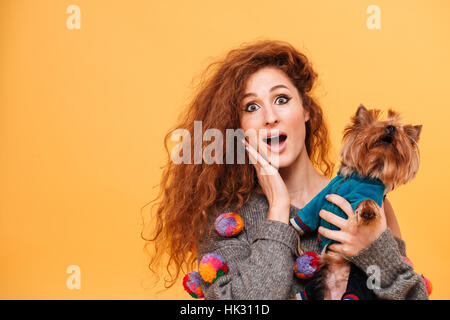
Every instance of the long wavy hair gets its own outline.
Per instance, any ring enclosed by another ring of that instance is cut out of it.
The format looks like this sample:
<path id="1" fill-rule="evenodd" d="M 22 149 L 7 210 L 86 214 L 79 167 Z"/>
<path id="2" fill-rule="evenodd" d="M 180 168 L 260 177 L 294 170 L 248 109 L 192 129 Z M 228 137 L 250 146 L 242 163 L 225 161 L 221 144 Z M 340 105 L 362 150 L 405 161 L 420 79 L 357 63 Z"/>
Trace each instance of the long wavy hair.
<path id="1" fill-rule="evenodd" d="M 247 80 L 253 73 L 265 66 L 274 66 L 284 71 L 298 90 L 303 102 L 304 108 L 310 112 L 310 118 L 306 123 L 306 133 L 305 142 L 307 153 L 314 166 L 329 178 L 333 173 L 334 165 L 329 158 L 330 141 L 322 110 L 318 103 L 311 94 L 317 75 L 307 57 L 287 42 L 275 40 L 259 40 L 252 43 L 245 43 L 229 52 L 225 57 L 210 64 L 203 72 L 192 99 L 174 127 L 165 136 L 164 143 L 168 159 L 163 171 L 158 194 L 151 209 L 157 208 L 154 218 L 148 223 L 153 229 L 151 237 L 145 237 L 144 233 L 148 225 L 144 224 L 141 236 L 146 242 L 144 248 L 150 255 L 149 269 L 156 274 L 162 257 L 166 255 L 165 264 L 170 278 L 165 280 L 165 287 L 170 287 L 175 283 L 181 272 L 185 273 L 194 269 L 197 259 L 194 244 L 205 235 L 208 218 L 233 203 L 237 203 L 236 211 L 249 200 L 251 192 L 257 187 L 258 182 L 254 166 L 248 163 L 235 165 L 213 164 L 176 164 L 171 161 L 169 146 L 169 140 L 176 129 L 181 128 L 189 130 L 191 139 L 191 154 L 194 154 L 194 120 L 202 120 L 202 130 L 215 128 L 221 131 L 225 138 L 227 129 L 240 129 L 239 106 L 242 100 Z M 225 146 L 222 157 L 226 158 Z M 201 151 L 208 145 L 204 142 Z M 151 249 L 150 244 L 155 244 Z"/>

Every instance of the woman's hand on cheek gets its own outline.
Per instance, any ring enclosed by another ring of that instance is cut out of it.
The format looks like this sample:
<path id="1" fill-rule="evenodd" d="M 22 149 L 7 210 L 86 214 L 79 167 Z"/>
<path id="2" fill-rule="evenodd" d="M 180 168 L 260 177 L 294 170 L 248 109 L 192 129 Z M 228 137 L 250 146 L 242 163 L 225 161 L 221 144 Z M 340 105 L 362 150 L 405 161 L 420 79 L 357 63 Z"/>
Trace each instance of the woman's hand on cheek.
<path id="1" fill-rule="evenodd" d="M 269 203 L 269 210 L 267 219 L 280 221 L 289 224 L 290 197 L 284 181 L 280 175 L 277 168 L 273 167 L 251 144 L 244 140 L 243 142 L 245 145 L 250 159 L 255 168 L 259 184 L 263 191 Z"/>
<path id="2" fill-rule="evenodd" d="M 328 238 L 340 242 L 339 244 L 331 244 L 329 247 L 330 250 L 345 255 L 343 256 L 351 257 L 357 254 L 362 250 L 370 246 L 387 228 L 384 210 L 384 204 L 380 209 L 380 215 L 368 223 L 360 223 L 361 220 L 353 210 L 349 202 L 344 198 L 336 194 L 330 194 L 326 199 L 331 202 L 343 210 L 347 214 L 348 219 L 341 218 L 335 214 L 325 210 L 321 210 L 319 214 L 321 218 L 338 227 L 341 230 L 331 230 L 323 227 L 319 227 L 319 233 Z"/>

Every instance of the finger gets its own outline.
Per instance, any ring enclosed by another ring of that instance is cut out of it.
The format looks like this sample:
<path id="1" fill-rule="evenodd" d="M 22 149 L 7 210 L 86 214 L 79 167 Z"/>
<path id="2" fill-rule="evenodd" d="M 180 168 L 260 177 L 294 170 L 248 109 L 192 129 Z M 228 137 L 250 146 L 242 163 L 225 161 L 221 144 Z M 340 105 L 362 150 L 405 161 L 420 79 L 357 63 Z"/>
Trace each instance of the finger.
<path id="1" fill-rule="evenodd" d="M 255 149 L 251 144 L 245 141 L 244 143 L 248 152 L 250 159 L 251 157 L 252 163 L 252 164 L 256 164 L 260 166 L 264 165 L 265 164 L 264 161 L 261 156 Z"/>
<path id="2" fill-rule="evenodd" d="M 263 129 L 258 131 L 259 136 L 257 142 L 258 140 L 258 146 L 257 150 L 266 161 L 270 164 L 271 164 L 271 158 L 270 160 L 268 145 L 264 142 L 262 140 L 262 136 L 263 138 L 266 134 L 266 131 L 268 130 Z"/>
<path id="3" fill-rule="evenodd" d="M 345 229 L 348 223 L 348 220 L 345 219 L 340 217 L 333 213 L 325 210 L 321 210 L 319 213 L 319 216 L 323 219 L 339 228 L 340 230 Z"/>
<path id="4" fill-rule="evenodd" d="M 247 144 L 246 146 L 246 150 L 248 151 L 251 162 L 254 166 L 258 177 L 268 175 L 275 175 L 278 171 L 266 161 L 251 145 Z"/>
<path id="5" fill-rule="evenodd" d="M 258 155 L 255 155 L 253 148 L 251 150 L 251 146 L 249 146 L 248 142 L 244 140 L 242 140 L 242 141 L 245 146 L 245 148 L 248 154 L 250 160 L 250 164 L 258 165 L 257 156 Z"/>
<path id="6" fill-rule="evenodd" d="M 346 239 L 342 231 L 331 230 L 324 227 L 320 226 L 318 230 L 318 232 L 327 238 L 333 240 L 343 243 L 347 242 L 345 241 Z"/>
<path id="7" fill-rule="evenodd" d="M 258 172 L 258 174 L 265 175 L 270 175 L 275 174 L 277 170 L 269 163 L 263 158 L 261 154 L 256 151 L 249 143 L 245 143 L 246 145 L 246 149 L 249 153 L 250 156 L 251 154 L 251 158 L 254 163 L 253 163 L 257 169 L 261 169 Z"/>
<path id="8" fill-rule="evenodd" d="M 348 256 L 348 250 L 346 245 L 342 244 L 332 243 L 334 244 L 332 244 L 328 246 L 329 250 L 333 251 L 333 252 L 341 254 L 345 256 Z"/>
<path id="9" fill-rule="evenodd" d="M 349 202 L 344 198 L 336 194 L 330 194 L 325 198 L 330 202 L 331 202 L 340 208 L 346 213 L 348 217 L 355 215 L 355 214 Z"/>
<path id="10" fill-rule="evenodd" d="M 248 142 L 253 148 L 266 162 L 270 164 L 269 158 L 268 155 L 268 149 L 266 144 L 261 142 L 262 141 L 258 139 L 258 136 L 256 132 L 252 130 L 249 130 L 247 134 L 248 134 Z"/>

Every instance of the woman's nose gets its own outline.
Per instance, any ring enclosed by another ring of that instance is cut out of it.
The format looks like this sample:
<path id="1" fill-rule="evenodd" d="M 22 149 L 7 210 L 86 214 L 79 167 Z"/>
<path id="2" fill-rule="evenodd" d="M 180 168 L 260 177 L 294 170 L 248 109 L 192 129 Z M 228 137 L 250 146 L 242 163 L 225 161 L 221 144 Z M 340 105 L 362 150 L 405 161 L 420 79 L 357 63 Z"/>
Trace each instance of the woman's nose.
<path id="1" fill-rule="evenodd" d="M 279 121 L 278 117 L 274 111 L 273 112 L 272 108 L 269 107 L 267 108 L 266 109 L 264 122 L 265 126 L 269 126 L 273 124 L 277 124 Z"/>

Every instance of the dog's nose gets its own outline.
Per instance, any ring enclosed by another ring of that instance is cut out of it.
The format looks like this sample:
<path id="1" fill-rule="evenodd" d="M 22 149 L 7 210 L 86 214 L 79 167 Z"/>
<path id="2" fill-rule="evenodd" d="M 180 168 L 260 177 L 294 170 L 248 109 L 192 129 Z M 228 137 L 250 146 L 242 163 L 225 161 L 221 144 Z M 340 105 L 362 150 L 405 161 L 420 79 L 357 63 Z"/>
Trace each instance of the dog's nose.
<path id="1" fill-rule="evenodd" d="M 386 128 L 386 130 L 389 135 L 393 135 L 395 133 L 396 129 L 396 127 L 391 125 L 388 125 Z"/>

